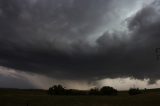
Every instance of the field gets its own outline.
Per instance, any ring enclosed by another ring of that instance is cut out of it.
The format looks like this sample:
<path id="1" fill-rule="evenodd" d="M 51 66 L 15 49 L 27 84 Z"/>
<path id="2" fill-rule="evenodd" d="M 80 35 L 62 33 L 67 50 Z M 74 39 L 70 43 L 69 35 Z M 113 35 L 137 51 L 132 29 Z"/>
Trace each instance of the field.
<path id="1" fill-rule="evenodd" d="M 159 90 L 150 90 L 148 93 L 139 95 L 133 96 L 128 95 L 126 92 L 121 92 L 116 96 L 48 96 L 46 92 L 47 91 L 39 90 L 9 90 L 3 89 L 1 90 L 0 91 L 0 106 L 160 106 L 160 95 Z"/>

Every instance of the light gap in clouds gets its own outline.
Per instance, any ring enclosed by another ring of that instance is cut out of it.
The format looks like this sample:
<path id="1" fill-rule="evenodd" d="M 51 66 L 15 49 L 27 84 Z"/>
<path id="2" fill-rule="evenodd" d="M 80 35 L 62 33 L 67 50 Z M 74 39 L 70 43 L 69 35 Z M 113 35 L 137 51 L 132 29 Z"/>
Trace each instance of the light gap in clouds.
<path id="1" fill-rule="evenodd" d="M 134 0 L 136 1 L 129 3 L 131 4 L 126 4 L 129 6 L 124 6 L 125 1 L 125 0 L 121 2 L 123 3 L 117 4 L 120 2 L 116 3 L 118 2 L 116 1 L 110 4 L 113 8 L 111 11 L 112 12 L 108 12 L 104 13 L 107 14 L 103 16 L 103 19 L 105 24 L 101 25 L 102 26 L 90 35 L 92 36 L 88 36 L 88 41 L 89 41 L 91 45 L 96 46 L 96 40 L 100 37 L 105 33 L 107 32 L 111 33 L 115 33 L 113 32 L 118 31 L 122 33 L 127 33 L 125 32 L 129 33 L 128 30 L 128 25 L 127 20 L 132 17 L 139 11 L 143 8 L 152 3 L 155 0 Z M 108 20 L 107 16 L 111 16 L 109 18 L 112 20 Z M 126 37 L 128 37 L 129 34 L 128 33 Z M 106 23 L 105 21 L 106 19 Z M 122 37 L 124 37 L 123 35 Z"/>
<path id="2" fill-rule="evenodd" d="M 149 80 L 149 79 L 140 80 L 132 78 L 133 77 L 123 78 L 113 78 L 115 79 L 108 78 L 91 82 L 90 83 L 86 81 L 67 80 L 63 80 L 55 79 L 42 75 L 33 73 L 30 73 L 19 71 L 12 69 L 6 68 L 1 66 L 0 69 L 0 76 L 2 76 L 8 80 L 8 78 L 18 79 L 18 80 L 22 81 L 21 83 L 17 84 L 16 85 L 17 88 L 24 88 L 20 85 L 23 83 L 29 83 L 33 86 L 28 86 L 28 88 L 47 89 L 51 86 L 54 85 L 58 84 L 62 84 L 65 88 L 70 89 L 74 89 L 87 90 L 91 88 L 98 87 L 107 86 L 111 86 L 119 90 L 127 90 L 130 88 L 136 87 L 139 88 L 143 89 L 146 88 L 156 88 L 160 87 L 160 80 L 159 80 L 154 84 L 148 84 Z M 5 86 L 8 87 L 13 87 L 14 89 L 13 85 L 9 86 Z M 2 83 L 0 83 L 1 86 L 6 87 L 2 85 L 4 84 Z M 14 84 L 14 80 L 10 82 Z"/>

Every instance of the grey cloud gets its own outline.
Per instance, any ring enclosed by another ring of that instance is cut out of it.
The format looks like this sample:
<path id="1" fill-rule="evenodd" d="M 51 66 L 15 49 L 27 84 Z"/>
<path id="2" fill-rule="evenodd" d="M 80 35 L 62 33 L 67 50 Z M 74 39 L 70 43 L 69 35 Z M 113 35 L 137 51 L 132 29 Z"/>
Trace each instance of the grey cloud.
<path id="1" fill-rule="evenodd" d="M 4 88 L 17 88 L 24 89 L 29 88 L 27 89 L 36 88 L 34 85 L 25 80 L 20 79 L 8 76 L 0 75 L 0 85 L 1 83 L 0 87 L 2 88 L 6 87 Z"/>
<path id="2" fill-rule="evenodd" d="M 120 23 L 126 19 L 122 20 L 119 16 L 126 18 L 124 13 L 130 4 L 138 2 L 130 2 L 126 0 L 119 1 L 103 0 L 52 0 L 36 0 L 32 1 L 24 0 L 23 1 L 19 0 L 14 1 L 10 0 L 0 0 L 0 10 L 2 11 L 0 17 L 0 65 L 17 69 L 38 73 L 42 73 L 56 78 L 56 77 L 64 79 L 83 79 L 87 80 L 108 77 L 112 78 L 115 77 L 126 77 L 131 76 L 142 79 L 144 78 L 159 79 L 159 72 L 160 66 L 158 61 L 156 61 L 154 49 L 160 45 L 159 30 L 159 5 L 156 1 L 150 5 L 145 7 L 127 20 L 128 28 L 124 31 L 115 31 L 115 28 L 111 33 L 110 31 L 113 27 L 120 28 L 116 23 Z M 102 35 L 95 35 L 99 37 L 95 40 L 95 45 L 91 45 L 89 37 L 102 32 Z"/>

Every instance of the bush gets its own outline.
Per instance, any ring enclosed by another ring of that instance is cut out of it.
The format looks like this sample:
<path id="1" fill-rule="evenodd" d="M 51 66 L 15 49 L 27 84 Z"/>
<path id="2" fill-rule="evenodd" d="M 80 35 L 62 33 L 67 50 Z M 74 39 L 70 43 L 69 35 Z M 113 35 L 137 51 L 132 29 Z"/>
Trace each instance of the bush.
<path id="1" fill-rule="evenodd" d="M 89 95 L 99 95 L 100 93 L 99 94 L 99 89 L 97 88 L 93 88 L 89 90 Z"/>
<path id="2" fill-rule="evenodd" d="M 103 95 L 109 95 L 109 96 L 113 95 L 117 95 L 117 90 L 112 87 L 106 86 L 102 87 L 100 90 L 100 94 Z"/>
<path id="3" fill-rule="evenodd" d="M 131 95 L 137 95 L 142 93 L 142 91 L 138 88 L 130 88 L 128 92 L 130 96 Z"/>
<path id="4" fill-rule="evenodd" d="M 53 87 L 50 87 L 48 90 L 48 95 L 52 95 L 51 96 L 54 94 L 54 90 Z"/>
<path id="5" fill-rule="evenodd" d="M 66 91 L 63 87 L 62 85 L 54 85 L 54 86 L 49 88 L 48 93 L 50 95 L 63 95 L 67 92 Z"/>
<path id="6" fill-rule="evenodd" d="M 111 87 L 107 86 L 102 87 L 100 90 L 97 88 L 93 88 L 87 91 L 88 90 L 78 90 L 70 89 L 66 89 L 61 85 L 55 85 L 51 87 L 48 89 L 48 95 L 52 95 L 50 96 L 55 95 L 117 95 L 117 90 Z"/>

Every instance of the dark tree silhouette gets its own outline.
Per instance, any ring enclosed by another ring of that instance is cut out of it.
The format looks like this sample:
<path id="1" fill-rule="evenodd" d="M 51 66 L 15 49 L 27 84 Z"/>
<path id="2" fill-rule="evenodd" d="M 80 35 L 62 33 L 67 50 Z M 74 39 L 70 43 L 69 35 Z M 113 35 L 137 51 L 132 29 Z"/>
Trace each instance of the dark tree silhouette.
<path id="1" fill-rule="evenodd" d="M 98 88 L 93 88 L 89 90 L 78 90 L 70 89 L 66 89 L 61 85 L 55 85 L 51 87 L 48 89 L 48 95 L 52 95 L 50 96 L 55 95 L 117 95 L 117 90 L 111 87 L 107 86 L 103 87 L 99 90 Z"/>
<path id="2" fill-rule="evenodd" d="M 103 95 L 109 95 L 109 96 L 113 95 L 117 95 L 118 91 L 117 93 L 117 90 L 112 87 L 106 86 L 102 87 L 100 90 L 100 94 Z"/>
<path id="3" fill-rule="evenodd" d="M 88 94 L 91 95 L 99 95 L 100 93 L 98 88 L 93 88 L 91 89 L 90 89 Z"/>
<path id="4" fill-rule="evenodd" d="M 54 90 L 53 87 L 50 87 L 48 90 L 48 95 L 52 95 L 51 96 L 54 94 Z"/>
<path id="5" fill-rule="evenodd" d="M 65 94 L 65 90 L 63 86 L 61 85 L 54 85 L 53 88 L 53 94 L 56 95 L 64 95 Z"/>
<path id="6" fill-rule="evenodd" d="M 142 94 L 142 91 L 138 88 L 130 88 L 128 92 L 130 96 L 131 95 L 135 95 Z"/>
<path id="7" fill-rule="evenodd" d="M 54 86 L 49 88 L 48 93 L 50 95 L 65 95 L 65 91 L 66 91 L 62 85 L 54 85 Z"/>

